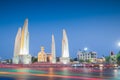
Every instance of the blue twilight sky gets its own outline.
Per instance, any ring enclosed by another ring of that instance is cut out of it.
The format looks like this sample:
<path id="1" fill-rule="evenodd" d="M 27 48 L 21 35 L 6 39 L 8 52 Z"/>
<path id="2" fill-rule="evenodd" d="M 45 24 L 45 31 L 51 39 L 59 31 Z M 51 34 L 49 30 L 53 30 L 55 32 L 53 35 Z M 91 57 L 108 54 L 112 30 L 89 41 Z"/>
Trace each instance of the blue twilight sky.
<path id="1" fill-rule="evenodd" d="M 95 51 L 98 53 L 98 57 L 100 57 L 104 55 L 108 56 L 111 50 L 115 52 L 116 54 L 120 49 L 120 47 L 117 46 L 117 44 L 120 40 L 120 1 L 118 0 L 0 0 L 0 57 L 2 57 L 2 59 L 11 58 L 13 57 L 14 47 L 14 43 L 15 37 L 19 27 L 22 27 L 25 19 L 28 18 L 29 20 L 30 43 L 30 54 L 34 56 L 38 56 L 37 55 L 40 50 L 40 46 L 44 46 L 45 48 L 45 52 L 50 53 L 51 51 L 51 36 L 53 33 L 55 37 L 56 47 L 56 52 L 57 56 L 61 56 L 62 35 L 62 29 L 65 29 L 67 33 L 69 42 L 70 56 L 72 57 L 76 57 L 77 51 L 80 49 L 82 49 L 87 46 L 89 51 Z"/>

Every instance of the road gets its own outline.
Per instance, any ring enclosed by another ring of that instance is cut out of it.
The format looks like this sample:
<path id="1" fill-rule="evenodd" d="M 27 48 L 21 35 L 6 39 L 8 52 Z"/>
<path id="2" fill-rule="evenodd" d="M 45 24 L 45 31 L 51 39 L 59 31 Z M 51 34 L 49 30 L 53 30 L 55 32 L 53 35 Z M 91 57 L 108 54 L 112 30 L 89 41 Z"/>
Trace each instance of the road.
<path id="1" fill-rule="evenodd" d="M 4 79 L 9 80 L 120 80 L 120 69 L 114 69 L 110 68 L 112 69 L 95 68 L 17 68 L 13 69 L 5 68 L 0 68 L 0 80 L 6 80 Z"/>

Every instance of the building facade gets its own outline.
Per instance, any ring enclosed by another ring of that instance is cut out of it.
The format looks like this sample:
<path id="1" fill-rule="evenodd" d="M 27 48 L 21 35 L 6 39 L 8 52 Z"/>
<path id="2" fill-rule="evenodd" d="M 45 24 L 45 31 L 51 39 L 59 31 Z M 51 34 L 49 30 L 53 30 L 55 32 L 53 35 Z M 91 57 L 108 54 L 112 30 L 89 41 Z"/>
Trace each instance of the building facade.
<path id="1" fill-rule="evenodd" d="M 53 63 L 52 60 L 53 59 L 52 54 L 48 53 L 47 54 L 47 62 Z"/>
<path id="2" fill-rule="evenodd" d="M 44 47 L 41 47 L 41 50 L 38 54 L 38 62 L 47 62 L 47 56 L 45 52 L 44 51 Z"/>
<path id="3" fill-rule="evenodd" d="M 82 50 L 84 51 L 79 50 L 77 53 L 77 58 L 79 61 L 88 62 L 86 61 L 92 62 L 96 62 L 97 57 L 97 53 L 95 52 L 89 52 Z"/>
<path id="4" fill-rule="evenodd" d="M 45 53 L 44 48 L 45 47 L 41 47 L 41 50 L 38 54 L 38 62 L 52 62 L 52 54 L 49 54 Z"/>

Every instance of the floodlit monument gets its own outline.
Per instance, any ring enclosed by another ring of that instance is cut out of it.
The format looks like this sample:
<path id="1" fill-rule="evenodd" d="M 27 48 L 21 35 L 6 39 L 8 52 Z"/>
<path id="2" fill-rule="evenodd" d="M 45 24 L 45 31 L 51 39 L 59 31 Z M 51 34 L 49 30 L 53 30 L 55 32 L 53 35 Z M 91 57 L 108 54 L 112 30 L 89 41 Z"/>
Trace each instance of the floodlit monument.
<path id="1" fill-rule="evenodd" d="M 44 47 L 41 47 L 41 50 L 38 54 L 38 62 L 47 62 L 47 56 L 45 52 L 44 51 Z"/>
<path id="2" fill-rule="evenodd" d="M 19 28 L 15 39 L 14 52 L 13 60 L 13 64 L 30 64 L 31 62 L 31 55 L 29 53 L 29 37 L 28 24 L 28 19 L 25 20 L 22 30 L 21 28 Z"/>
<path id="3" fill-rule="evenodd" d="M 69 48 L 67 35 L 65 30 L 63 28 L 63 33 L 62 46 L 62 57 L 60 58 L 60 62 L 64 64 L 68 64 L 70 61 L 69 52 Z"/>
<path id="4" fill-rule="evenodd" d="M 51 47 L 52 59 L 52 63 L 56 63 L 56 59 L 55 46 L 55 42 L 54 35 L 52 35 L 52 43 Z"/>

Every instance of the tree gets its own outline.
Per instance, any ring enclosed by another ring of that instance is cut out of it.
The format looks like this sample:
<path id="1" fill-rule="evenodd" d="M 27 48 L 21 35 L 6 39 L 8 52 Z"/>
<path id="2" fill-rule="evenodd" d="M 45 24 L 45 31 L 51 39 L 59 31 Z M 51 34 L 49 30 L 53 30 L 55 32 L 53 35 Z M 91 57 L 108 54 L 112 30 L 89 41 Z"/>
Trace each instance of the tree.
<path id="1" fill-rule="evenodd" d="M 110 60 L 110 56 L 106 56 L 105 59 L 105 60 L 108 64 Z"/>
<path id="2" fill-rule="evenodd" d="M 32 63 L 33 63 L 38 61 L 38 58 L 32 57 Z"/>
<path id="3" fill-rule="evenodd" d="M 56 62 L 59 62 L 60 61 L 60 57 L 56 57 Z"/>
<path id="4" fill-rule="evenodd" d="M 85 61 L 88 63 L 90 63 L 92 61 L 89 59 Z"/>
<path id="5" fill-rule="evenodd" d="M 71 57 L 70 60 L 70 62 L 73 62 L 74 61 Z"/>
<path id="6" fill-rule="evenodd" d="M 84 60 L 82 59 L 80 59 L 79 62 L 84 62 Z"/>
<path id="7" fill-rule="evenodd" d="M 78 61 L 77 58 L 74 58 L 74 61 Z"/>
<path id="8" fill-rule="evenodd" d="M 117 55 L 117 63 L 120 64 L 120 51 Z"/>

